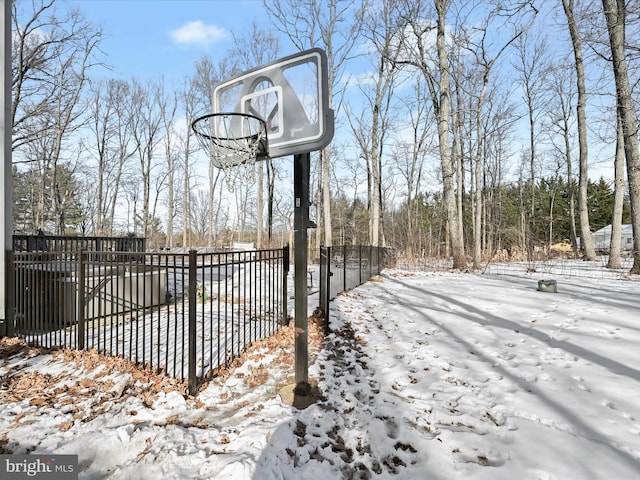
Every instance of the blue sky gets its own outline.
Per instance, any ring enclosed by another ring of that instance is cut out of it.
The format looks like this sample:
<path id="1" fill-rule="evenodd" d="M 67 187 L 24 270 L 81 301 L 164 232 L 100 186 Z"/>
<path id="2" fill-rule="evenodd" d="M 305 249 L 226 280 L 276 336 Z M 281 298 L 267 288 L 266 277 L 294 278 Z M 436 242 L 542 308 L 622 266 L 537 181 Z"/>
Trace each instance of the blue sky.
<path id="1" fill-rule="evenodd" d="M 90 21 L 103 27 L 106 36 L 102 47 L 107 56 L 107 61 L 113 68 L 113 72 L 105 72 L 105 76 L 129 78 L 134 76 L 142 80 L 165 78 L 169 83 L 177 81 L 192 73 L 194 62 L 204 55 L 209 55 L 215 59 L 224 56 L 232 44 L 232 33 L 241 34 L 255 21 L 266 27 L 270 25 L 261 0 L 67 0 L 67 5 L 79 8 Z"/>

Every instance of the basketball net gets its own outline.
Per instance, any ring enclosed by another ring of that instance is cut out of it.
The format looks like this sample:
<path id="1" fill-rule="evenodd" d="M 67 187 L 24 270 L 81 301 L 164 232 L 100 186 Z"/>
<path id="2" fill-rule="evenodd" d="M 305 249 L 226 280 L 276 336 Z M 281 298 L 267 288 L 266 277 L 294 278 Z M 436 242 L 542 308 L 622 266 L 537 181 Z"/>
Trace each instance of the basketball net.
<path id="1" fill-rule="evenodd" d="M 205 115 L 194 120 L 191 126 L 201 147 L 207 152 L 212 165 L 223 171 L 229 188 L 232 192 L 238 182 L 249 183 L 255 179 L 255 165 L 256 161 L 267 157 L 268 142 L 265 122 L 260 118 L 249 114 L 230 112 L 228 113 L 217 113 Z"/>

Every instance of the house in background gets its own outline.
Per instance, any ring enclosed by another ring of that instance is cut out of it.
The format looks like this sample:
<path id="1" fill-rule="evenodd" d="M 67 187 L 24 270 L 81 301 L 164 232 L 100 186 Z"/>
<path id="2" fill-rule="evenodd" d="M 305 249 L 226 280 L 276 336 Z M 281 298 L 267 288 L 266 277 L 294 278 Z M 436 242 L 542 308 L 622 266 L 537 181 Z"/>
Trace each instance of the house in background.
<path id="1" fill-rule="evenodd" d="M 597 231 L 592 233 L 594 245 L 596 251 L 605 253 L 609 251 L 611 238 L 612 225 L 608 225 Z M 633 241 L 632 224 L 625 224 L 621 226 L 621 251 L 631 251 L 633 247 Z"/>

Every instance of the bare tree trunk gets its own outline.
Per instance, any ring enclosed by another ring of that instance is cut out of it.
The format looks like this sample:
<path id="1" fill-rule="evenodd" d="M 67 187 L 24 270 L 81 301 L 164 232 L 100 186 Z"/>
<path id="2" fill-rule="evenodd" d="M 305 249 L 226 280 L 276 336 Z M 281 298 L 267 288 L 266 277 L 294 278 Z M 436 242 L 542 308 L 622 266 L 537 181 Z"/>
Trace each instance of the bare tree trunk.
<path id="1" fill-rule="evenodd" d="M 329 149 L 328 147 L 322 150 L 322 183 L 323 187 L 322 191 L 323 199 L 324 224 L 325 246 L 329 247 L 333 245 L 332 221 L 331 212 L 330 169 L 330 160 Z"/>
<path id="2" fill-rule="evenodd" d="M 634 263 L 630 271 L 633 274 L 640 274 L 640 149 L 638 141 L 638 131 L 625 54 L 625 32 L 626 14 L 625 5 L 622 0 L 603 0 L 603 5 L 611 47 L 618 108 L 624 137 L 624 143 L 631 210 L 631 217 L 634 241 L 633 253 Z"/>
<path id="3" fill-rule="evenodd" d="M 183 229 L 182 236 L 182 247 L 185 248 L 191 247 L 190 238 L 190 194 L 191 190 L 190 185 L 190 142 L 191 136 L 190 132 L 187 132 L 185 141 L 184 164 L 183 193 L 182 216 L 182 224 Z"/>
<path id="4" fill-rule="evenodd" d="M 448 54 L 446 48 L 446 14 L 448 6 L 448 0 L 434 0 L 438 16 L 437 25 L 437 37 L 436 44 L 440 75 L 439 84 L 439 107 L 437 111 L 439 149 L 443 179 L 443 193 L 449 226 L 452 256 L 454 269 L 463 269 L 466 265 L 463 238 L 461 237 L 462 225 L 457 209 L 454 184 L 454 170 L 453 159 L 449 141 L 450 99 L 451 92 L 450 85 Z"/>
<path id="5" fill-rule="evenodd" d="M 475 213 L 474 232 L 473 269 L 479 268 L 482 260 L 482 256 L 483 212 L 484 208 L 483 203 L 483 193 L 484 187 L 483 183 L 484 165 L 484 140 L 485 136 L 483 118 L 484 101 L 489 81 L 489 75 L 492 62 L 484 62 L 483 82 L 480 95 L 479 95 L 476 108 L 476 139 L 477 145 L 475 157 Z"/>
<path id="6" fill-rule="evenodd" d="M 172 128 L 175 117 L 178 103 L 175 93 L 173 98 L 165 98 L 163 94 L 159 103 L 160 113 L 163 124 L 164 135 L 165 159 L 167 163 L 167 213 L 166 236 L 165 246 L 172 248 L 174 245 L 174 215 L 175 204 L 176 162 L 176 148 L 177 138 Z"/>
<path id="7" fill-rule="evenodd" d="M 380 228 L 381 206 L 381 197 L 380 192 L 381 180 L 379 160 L 377 153 L 378 144 L 376 140 L 372 138 L 372 176 L 373 183 L 372 188 L 371 211 L 370 222 L 371 220 L 371 229 L 370 244 L 373 246 L 378 246 L 379 244 L 381 233 Z M 377 117 L 374 115 L 374 124 L 373 128 L 377 128 Z"/>
<path id="8" fill-rule="evenodd" d="M 267 238 L 270 246 L 272 246 L 273 234 L 274 212 L 274 203 L 275 183 L 276 173 L 271 158 L 266 161 L 267 165 Z"/>
<path id="9" fill-rule="evenodd" d="M 519 183 L 519 189 L 520 212 L 519 233 L 520 247 L 523 253 L 527 251 L 527 219 L 525 196 L 525 183 L 522 172 L 520 176 Z"/>
<path id="10" fill-rule="evenodd" d="M 578 206 L 580 222 L 581 244 L 585 260 L 590 261 L 596 260 L 596 254 L 590 227 L 588 204 L 588 148 L 586 114 L 586 97 L 585 76 L 580 37 L 574 14 L 574 0 L 562 0 L 574 52 L 578 98 L 577 109 L 579 152 L 579 183 Z"/>
<path id="11" fill-rule="evenodd" d="M 457 110 L 452 117 L 453 128 L 452 143 L 451 147 L 452 163 L 455 169 L 455 177 L 456 181 L 455 188 L 455 200 L 457 212 L 457 217 L 461 220 L 457 223 L 458 233 L 455 235 L 460 237 L 464 249 L 464 229 L 462 228 L 465 208 L 465 178 L 464 157 L 465 141 L 462 131 L 462 119 L 459 113 L 462 109 L 462 101 L 458 99 L 458 107 L 453 110 Z M 459 95 L 459 90 L 456 90 L 457 98 Z"/>
<path id="12" fill-rule="evenodd" d="M 482 260 L 482 234 L 483 230 L 482 225 L 483 201 L 483 186 L 482 182 L 483 166 L 484 165 L 482 152 L 478 151 L 476 155 L 475 164 L 475 203 L 474 238 L 473 261 L 473 268 L 478 269 Z M 482 131 L 482 124 L 478 121 L 478 139 L 477 139 L 479 151 L 482 147 L 482 143 L 481 139 Z"/>
<path id="13" fill-rule="evenodd" d="M 569 200 L 569 225 L 572 249 L 575 257 L 578 253 L 577 235 L 575 219 L 575 192 L 572 166 L 571 143 L 570 132 L 566 125 L 563 133 L 564 133 L 565 150 L 566 154 L 567 170 L 567 184 Z"/>
<path id="14" fill-rule="evenodd" d="M 256 246 L 258 249 L 262 248 L 263 236 L 264 214 L 264 166 L 262 161 L 259 161 L 257 166 L 258 168 L 257 191 L 257 219 L 256 223 L 257 233 Z"/>
<path id="15" fill-rule="evenodd" d="M 406 49 L 415 53 L 411 58 L 401 62 L 417 67 L 424 76 L 429 90 L 437 121 L 437 134 L 443 186 L 443 201 L 446 214 L 447 232 L 445 236 L 445 248 L 447 257 L 451 256 L 453 260 L 453 268 L 461 269 L 467 265 L 464 251 L 463 226 L 456 199 L 456 158 L 450 142 L 451 128 L 451 88 L 449 59 L 447 49 L 446 13 L 449 5 L 448 0 L 434 0 L 435 9 L 437 14 L 436 35 L 436 46 L 437 62 L 427 62 L 429 46 L 424 43 L 425 35 L 432 27 L 421 22 L 422 9 L 426 5 L 412 0 L 407 0 L 403 3 L 407 11 L 403 14 L 408 22 L 406 28 L 413 36 L 404 40 Z"/>
<path id="16" fill-rule="evenodd" d="M 214 167 L 212 162 L 210 160 L 209 165 L 208 201 L 209 216 L 208 221 L 207 247 L 211 249 L 214 245 L 215 230 L 217 223 L 217 219 L 220 207 L 220 201 L 216 209 L 214 208 L 215 196 L 215 190 L 218 183 L 221 172 Z"/>
<path id="17" fill-rule="evenodd" d="M 317 249 L 322 243 L 322 239 L 324 228 L 324 218 L 321 218 L 321 211 L 320 207 L 322 204 L 322 190 L 323 192 L 322 183 L 322 176 L 319 172 L 320 170 L 320 166 L 318 166 L 318 173 L 316 174 L 317 182 L 317 186 L 315 195 L 316 201 L 316 210 L 317 220 L 318 224 L 316 229 L 315 242 Z M 319 152 L 319 155 L 322 155 L 322 152 Z M 321 162 L 316 162 L 317 164 L 321 164 Z M 289 245 L 293 245 L 292 241 Z"/>
<path id="18" fill-rule="evenodd" d="M 624 200 L 624 169 L 625 165 L 624 158 L 624 139 L 620 117 L 618 114 L 617 119 L 617 135 L 615 156 L 614 169 L 614 203 L 612 219 L 612 227 L 607 268 L 614 269 L 618 269 L 622 268 L 621 261 L 621 231 Z"/>

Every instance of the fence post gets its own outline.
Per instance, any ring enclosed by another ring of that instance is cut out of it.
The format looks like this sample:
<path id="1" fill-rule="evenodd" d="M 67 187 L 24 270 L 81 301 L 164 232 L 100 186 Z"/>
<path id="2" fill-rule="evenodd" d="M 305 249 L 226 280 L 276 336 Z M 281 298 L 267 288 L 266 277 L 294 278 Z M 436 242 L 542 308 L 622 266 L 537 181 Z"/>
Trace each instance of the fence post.
<path id="1" fill-rule="evenodd" d="M 15 285 L 15 263 L 14 253 L 11 251 L 6 253 L 6 266 L 7 270 L 6 277 L 6 284 L 7 288 L 5 300 L 5 314 L 4 318 L 5 324 L 5 333 L 7 337 L 14 337 L 14 319 L 15 311 L 14 307 L 15 293 L 16 286 Z"/>
<path id="2" fill-rule="evenodd" d="M 332 247 L 323 247 L 324 255 L 324 266 L 321 261 L 321 280 L 320 305 L 323 314 L 324 330 L 327 335 L 330 333 L 329 322 L 329 306 L 331 291 L 331 277 L 333 274 L 331 270 Z M 321 259 L 323 258 L 321 253 Z"/>
<path id="3" fill-rule="evenodd" d="M 343 290 L 346 291 L 347 289 L 347 245 L 343 243 L 342 248 L 342 267 L 343 281 L 342 286 L 343 284 Z"/>
<path id="4" fill-rule="evenodd" d="M 77 262 L 76 295 L 77 299 L 76 310 L 77 332 L 78 337 L 77 340 L 78 350 L 84 350 L 85 346 L 85 264 L 85 256 L 84 251 L 80 248 L 78 255 Z"/>
<path id="5" fill-rule="evenodd" d="M 289 323 L 288 314 L 288 276 L 290 268 L 290 248 L 288 244 L 283 247 L 282 253 L 283 257 L 282 291 L 282 312 L 281 325 L 285 326 Z"/>
<path id="6" fill-rule="evenodd" d="M 189 250 L 189 258 L 188 297 L 188 386 L 189 394 L 193 396 L 197 393 L 196 370 L 196 330 L 197 308 L 197 250 Z"/>
<path id="7" fill-rule="evenodd" d="M 368 278 L 369 279 L 375 274 L 373 271 L 373 257 L 374 249 L 380 248 L 378 247 L 377 247 L 369 246 L 368 251 L 369 252 L 368 259 L 369 263 L 368 264 L 369 273 Z"/>
<path id="8" fill-rule="evenodd" d="M 326 282 L 326 263 L 327 247 L 321 246 L 319 248 L 319 259 L 320 263 L 319 274 L 319 302 L 318 306 L 322 313 L 322 316 L 325 317 L 325 313 L 324 300 L 326 294 L 326 290 L 325 286 Z"/>

